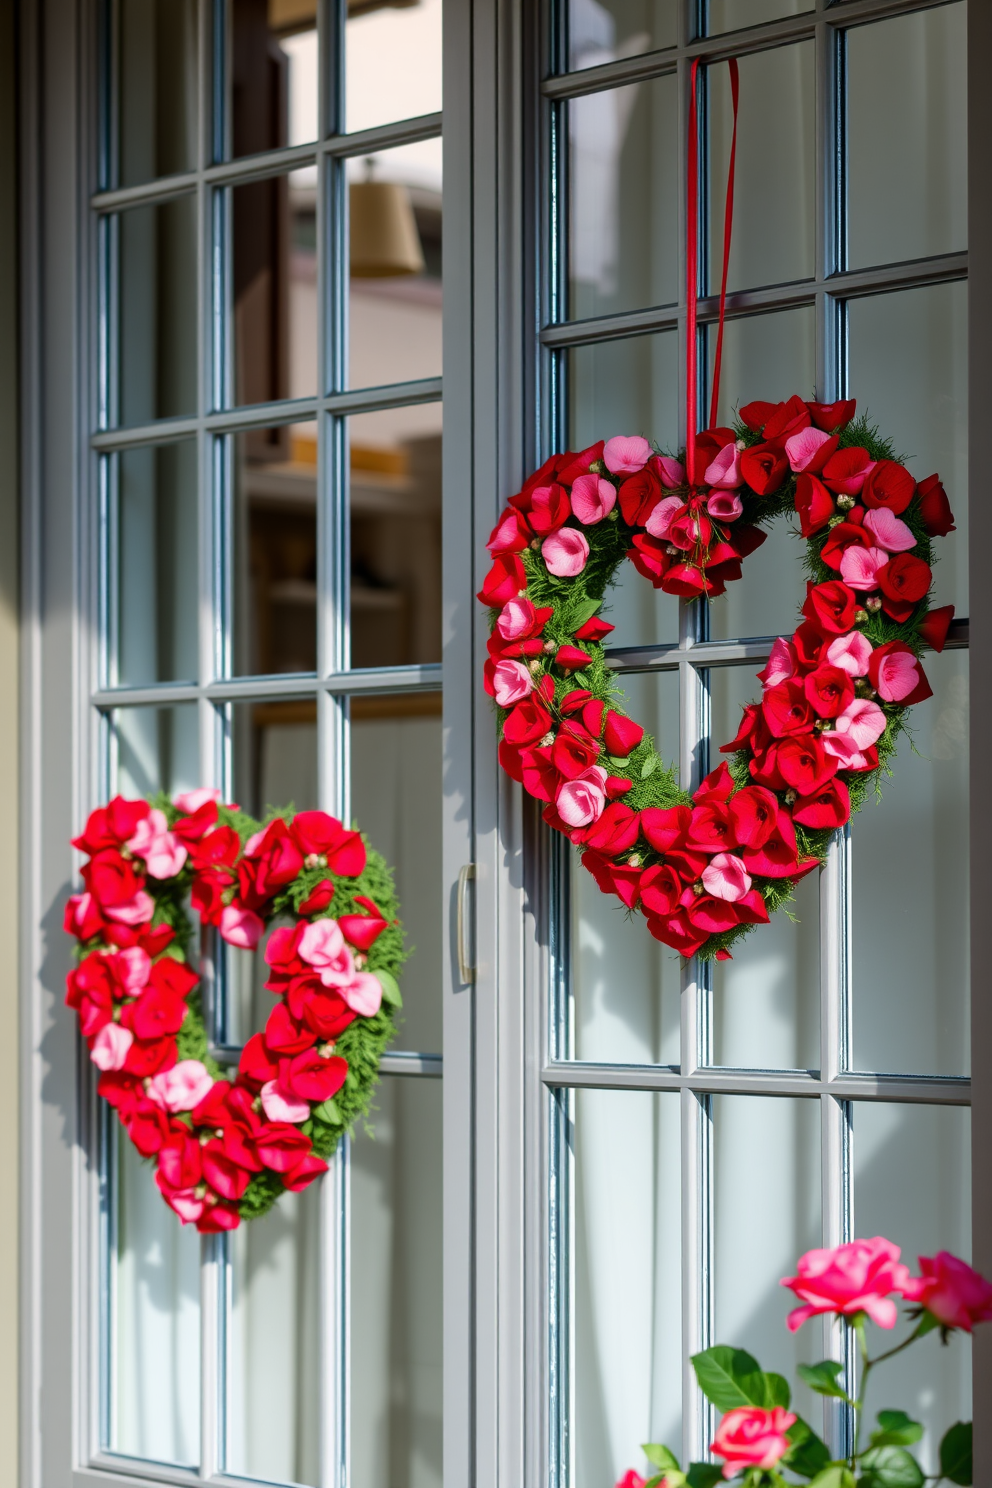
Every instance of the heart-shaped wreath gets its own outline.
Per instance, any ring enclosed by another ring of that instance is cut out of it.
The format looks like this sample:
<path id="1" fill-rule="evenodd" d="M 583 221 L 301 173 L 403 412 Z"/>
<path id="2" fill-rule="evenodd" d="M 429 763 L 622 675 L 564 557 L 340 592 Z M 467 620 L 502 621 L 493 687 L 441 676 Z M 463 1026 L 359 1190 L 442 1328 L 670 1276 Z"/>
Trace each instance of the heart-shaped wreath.
<path id="1" fill-rule="evenodd" d="M 156 1180 L 165 1200 L 181 1218 L 204 1232 L 228 1230 L 265 1213 L 285 1189 L 299 1191 L 324 1171 L 342 1133 L 367 1110 L 383 1050 L 395 1032 L 392 1012 L 402 1004 L 396 978 L 405 956 L 391 869 L 355 832 L 324 812 L 274 812 L 261 825 L 208 789 L 150 801 L 118 798 L 93 812 L 74 845 L 89 856 L 82 872 L 86 891 L 68 899 L 64 928 L 79 940 L 77 965 L 68 977 L 67 1004 L 77 1010 L 81 1031 L 100 1074 L 97 1093 L 112 1105 L 141 1156 L 156 1160 Z M 197 973 L 187 956 L 193 930 L 187 903 L 232 946 L 253 951 L 276 916 L 292 921 L 273 929 L 265 947 L 269 989 L 278 999 L 262 1030 L 247 1040 L 236 1071 L 224 1069 L 210 1054 Z"/>
<path id="2" fill-rule="evenodd" d="M 489 540 L 494 561 L 478 598 L 493 611 L 484 684 L 499 708 L 501 766 L 544 806 L 544 819 L 583 849 L 582 861 L 603 891 L 644 912 L 651 934 L 683 955 L 728 959 L 732 943 L 788 900 L 798 879 L 823 861 L 832 834 L 857 810 L 887 767 L 910 706 L 932 695 L 919 659 L 923 648 L 943 649 L 954 606 L 930 610 L 932 539 L 954 529 L 948 499 L 936 474 L 918 483 L 866 417 L 854 422 L 854 399 L 826 405 L 793 397 L 781 404 L 753 403 L 741 409 L 736 428 L 711 428 L 694 440 L 691 465 L 653 449 L 643 437 L 620 437 L 548 460 L 512 499 Z M 766 539 L 761 525 L 793 509 L 799 516 L 809 578 L 802 622 L 790 640 L 778 638 L 762 673 L 763 699 L 746 707 L 737 737 L 720 749 L 733 758 L 708 775 L 690 799 L 643 729 L 614 705 L 618 693 L 601 643 L 613 627 L 598 616 L 605 594 L 625 557 L 657 588 L 682 596 L 714 598 L 741 575 L 743 559 Z"/>

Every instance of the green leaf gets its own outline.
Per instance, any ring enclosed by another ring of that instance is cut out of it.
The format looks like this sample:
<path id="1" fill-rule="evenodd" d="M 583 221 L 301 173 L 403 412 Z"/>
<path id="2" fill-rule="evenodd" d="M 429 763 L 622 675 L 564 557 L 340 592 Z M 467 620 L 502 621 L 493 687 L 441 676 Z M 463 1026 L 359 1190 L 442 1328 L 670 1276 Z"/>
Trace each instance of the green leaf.
<path id="1" fill-rule="evenodd" d="M 588 599 L 578 606 L 573 613 L 571 624 L 571 630 L 573 634 L 595 615 L 602 603 L 602 599 Z"/>
<path id="2" fill-rule="evenodd" d="M 854 1476 L 847 1467 L 842 1464 L 832 1464 L 819 1473 L 809 1484 L 807 1488 L 856 1488 Z"/>
<path id="3" fill-rule="evenodd" d="M 642 1445 L 642 1451 L 649 1462 L 663 1470 L 672 1469 L 680 1472 L 680 1465 L 676 1456 L 665 1446 L 661 1444 L 648 1443 Z"/>
<path id="4" fill-rule="evenodd" d="M 687 1481 L 686 1475 L 679 1470 L 669 1468 L 664 1472 L 656 1475 L 646 1480 L 645 1488 L 683 1488 Z"/>
<path id="5" fill-rule="evenodd" d="M 700 1387 L 714 1405 L 723 1412 L 749 1404 L 771 1409 L 775 1406 L 788 1406 L 790 1397 L 788 1384 L 781 1375 L 763 1373 L 755 1359 L 745 1351 L 727 1346 L 716 1346 L 693 1356 L 692 1361 Z"/>
<path id="6" fill-rule="evenodd" d="M 919 1441 L 924 1433 L 922 1425 L 912 1420 L 905 1412 L 898 1410 L 881 1410 L 877 1417 L 879 1429 L 871 1434 L 870 1441 L 872 1446 L 894 1445 L 907 1446 Z"/>
<path id="7" fill-rule="evenodd" d="M 783 1459 L 783 1465 L 787 1466 L 802 1477 L 813 1478 L 830 1464 L 830 1454 L 825 1444 L 800 1416 L 788 1431 L 787 1436 L 792 1445 Z"/>
<path id="8" fill-rule="evenodd" d="M 661 762 L 659 757 L 654 751 L 648 755 L 641 768 L 640 774 L 642 779 L 646 779 L 659 767 Z"/>
<path id="9" fill-rule="evenodd" d="M 874 1447 L 862 1459 L 862 1474 L 859 1480 L 860 1488 L 923 1488 L 925 1477 L 918 1463 L 904 1448 L 893 1445 Z"/>
<path id="10" fill-rule="evenodd" d="M 724 1481 L 721 1467 L 714 1464 L 697 1462 L 690 1464 L 686 1477 L 689 1488 L 715 1488 Z"/>
<path id="11" fill-rule="evenodd" d="M 813 1365 L 800 1364 L 797 1368 L 798 1375 L 811 1389 L 820 1394 L 845 1400 L 848 1398 L 845 1391 L 837 1382 L 837 1377 L 843 1372 L 843 1364 L 832 1360 L 825 1360 Z"/>
<path id="12" fill-rule="evenodd" d="M 578 670 L 573 675 L 573 680 L 584 688 L 588 688 L 590 680 L 585 670 Z"/>
<path id="13" fill-rule="evenodd" d="M 395 1007 L 403 1007 L 402 998 L 396 978 L 389 972 L 380 968 L 373 973 L 381 984 L 383 1000 Z"/>
<path id="14" fill-rule="evenodd" d="M 332 1097 L 312 1108 L 312 1117 L 317 1120 L 329 1125 L 338 1125 L 343 1124 L 339 1110 Z"/>
<path id="15" fill-rule="evenodd" d="M 958 1422 L 945 1433 L 939 1450 L 941 1473 L 953 1483 L 960 1485 L 971 1485 L 973 1480 L 972 1461 L 972 1422 Z"/>
<path id="16" fill-rule="evenodd" d="M 927 1311 L 923 1311 L 917 1326 L 917 1337 L 922 1337 L 935 1329 L 939 1326 L 939 1321 L 934 1315 Z"/>
<path id="17" fill-rule="evenodd" d="M 607 757 L 612 764 L 620 768 L 626 768 L 629 763 L 629 755 L 621 758 L 616 757 L 608 754 Z"/>

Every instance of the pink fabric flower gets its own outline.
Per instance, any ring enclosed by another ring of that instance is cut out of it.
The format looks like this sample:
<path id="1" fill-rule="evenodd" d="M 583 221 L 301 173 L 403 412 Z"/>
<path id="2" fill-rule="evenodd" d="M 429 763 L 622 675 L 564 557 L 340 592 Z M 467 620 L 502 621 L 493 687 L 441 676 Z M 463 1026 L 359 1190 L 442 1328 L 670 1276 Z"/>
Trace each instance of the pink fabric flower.
<path id="1" fill-rule="evenodd" d="M 796 672 L 796 655 L 793 643 L 782 637 L 777 637 L 773 643 L 767 665 L 757 676 L 766 691 L 793 677 Z"/>
<path id="2" fill-rule="evenodd" d="M 249 838 L 246 843 L 244 849 L 244 854 L 249 857 L 256 852 L 265 838 L 268 828 L 264 827 Z"/>
<path id="3" fill-rule="evenodd" d="M 219 927 L 221 937 L 228 943 L 238 948 L 254 950 L 260 940 L 264 927 L 262 919 L 251 910 L 229 905 L 222 910 Z"/>
<path id="4" fill-rule="evenodd" d="M 877 571 L 888 562 L 889 556 L 883 549 L 877 547 L 865 548 L 852 544 L 844 550 L 841 558 L 840 569 L 841 578 L 853 589 L 863 591 L 875 590 L 878 586 Z"/>
<path id="5" fill-rule="evenodd" d="M 571 498 L 572 509 L 576 517 L 585 525 L 593 525 L 603 520 L 615 506 L 617 497 L 616 489 L 611 482 L 594 474 L 590 473 L 579 476 L 572 485 Z"/>
<path id="6" fill-rule="evenodd" d="M 834 728 L 837 733 L 850 735 L 859 750 L 867 749 L 880 738 L 886 727 L 885 714 L 876 703 L 868 699 L 856 699 L 835 719 Z M 828 730 L 822 736 L 824 744 L 829 736 Z"/>
<path id="7" fill-rule="evenodd" d="M 907 651 L 892 651 L 885 655 L 878 667 L 877 693 L 886 701 L 899 702 L 910 695 L 920 683 L 920 668 L 916 657 Z M 107 914 L 113 916 L 114 912 L 108 909 Z"/>
<path id="8" fill-rule="evenodd" d="M 215 1082 L 200 1060 L 188 1059 L 180 1061 L 169 1070 L 157 1074 L 151 1079 L 148 1089 L 148 1098 L 155 1104 L 172 1113 L 193 1110 L 208 1094 Z"/>
<path id="9" fill-rule="evenodd" d="M 608 470 L 615 474 L 632 474 L 642 470 L 652 453 L 650 443 L 642 436 L 614 436 L 604 445 L 603 460 Z"/>
<path id="10" fill-rule="evenodd" d="M 179 873 L 187 860 L 187 849 L 168 829 L 167 820 L 163 812 L 156 808 L 138 823 L 135 833 L 126 845 L 132 853 L 144 859 L 150 876 L 159 879 L 170 878 Z"/>
<path id="11" fill-rule="evenodd" d="M 310 1107 L 309 1103 L 281 1090 L 277 1080 L 270 1080 L 262 1086 L 260 1097 L 265 1114 L 270 1121 L 298 1124 L 308 1119 L 310 1115 Z"/>
<path id="12" fill-rule="evenodd" d="M 168 1205 L 172 1208 L 184 1224 L 197 1221 L 203 1214 L 206 1204 L 204 1199 L 197 1196 L 196 1188 L 178 1190 L 168 1189 L 165 1185 L 159 1184 L 163 1197 Z"/>
<path id="13" fill-rule="evenodd" d="M 221 798 L 221 792 L 219 788 L 200 788 L 176 795 L 173 800 L 177 808 L 186 813 L 192 815 L 204 805 L 211 801 L 219 802 Z"/>
<path id="14" fill-rule="evenodd" d="M 863 1312 L 881 1327 L 892 1328 L 897 1320 L 897 1310 L 890 1293 L 904 1294 L 910 1280 L 909 1269 L 899 1261 L 900 1248 L 882 1236 L 866 1240 L 858 1240 L 830 1249 L 814 1249 L 802 1256 L 797 1264 L 797 1276 L 782 1279 L 781 1284 L 791 1289 L 804 1305 L 791 1312 L 787 1320 L 790 1331 L 795 1331 L 810 1317 L 826 1313 L 850 1316 Z"/>
<path id="15" fill-rule="evenodd" d="M 651 535 L 661 540 L 667 539 L 670 534 L 672 521 L 679 512 L 683 510 L 685 504 L 679 496 L 664 497 L 654 508 L 645 523 L 645 530 Z"/>
<path id="16" fill-rule="evenodd" d="M 136 946 L 121 950 L 118 954 L 118 964 L 122 972 L 122 978 L 127 995 L 136 996 L 147 986 L 152 963 L 150 956 L 140 947 Z"/>
<path id="17" fill-rule="evenodd" d="M 575 828 L 591 824 L 599 818 L 605 806 L 605 786 L 608 772 L 601 766 L 593 765 L 575 779 L 564 782 L 558 790 L 556 804 L 559 814 L 568 825 Z"/>
<path id="18" fill-rule="evenodd" d="M 743 505 L 740 497 L 727 490 L 716 490 L 707 497 L 707 510 L 711 516 L 720 521 L 731 522 L 740 517 L 743 511 Z"/>
<path id="19" fill-rule="evenodd" d="M 881 507 L 867 512 L 864 519 L 864 527 L 872 536 L 876 545 L 890 554 L 910 550 L 916 546 L 917 540 L 907 524 L 885 507 Z"/>
<path id="20" fill-rule="evenodd" d="M 739 1407 L 728 1412 L 723 1416 L 710 1448 L 714 1454 L 725 1459 L 722 1471 L 725 1478 L 729 1479 L 742 1469 L 753 1467 L 770 1471 L 791 1446 L 787 1433 L 797 1419 L 796 1415 L 779 1406 L 770 1410 L 759 1407 Z"/>
<path id="21" fill-rule="evenodd" d="M 138 890 L 132 898 L 124 903 L 103 910 L 106 918 L 132 928 L 150 922 L 154 913 L 155 904 L 151 896 L 145 890 Z"/>
<path id="22" fill-rule="evenodd" d="M 742 898 L 751 890 L 752 880 L 745 870 L 741 858 L 732 853 L 723 852 L 715 855 L 703 870 L 701 877 L 706 891 L 715 898 L 734 903 Z"/>
<path id="23" fill-rule="evenodd" d="M 921 1277 L 912 1279 L 904 1294 L 910 1300 L 919 1303 L 946 1328 L 959 1328 L 970 1333 L 974 1323 L 992 1320 L 992 1285 L 977 1271 L 961 1259 L 946 1251 L 941 1251 L 933 1258 L 920 1257 Z"/>
<path id="24" fill-rule="evenodd" d="M 337 990 L 342 998 L 353 1011 L 362 1016 L 369 1017 L 373 1016 L 378 1012 L 382 999 L 382 987 L 376 975 L 366 972 L 355 972 L 349 980 L 338 985 Z"/>
<path id="25" fill-rule="evenodd" d="M 499 706 L 507 708 L 529 695 L 533 688 L 533 679 L 526 665 L 516 660 L 504 659 L 497 663 L 493 672 L 493 682 L 495 699 Z"/>
<path id="26" fill-rule="evenodd" d="M 804 471 L 813 461 L 820 447 L 831 438 L 827 433 L 813 426 L 808 426 L 792 436 L 785 443 L 785 451 L 793 472 L 798 473 Z"/>
<path id="27" fill-rule="evenodd" d="M 507 601 L 497 619 L 495 629 L 504 640 L 511 642 L 521 637 L 530 635 L 535 622 L 535 607 L 527 597 L 516 597 Z"/>
<path id="28" fill-rule="evenodd" d="M 853 631 L 834 639 L 827 649 L 826 656 L 827 662 L 854 677 L 867 676 L 873 647 L 868 639 L 861 632 Z"/>
<path id="29" fill-rule="evenodd" d="M 298 951 L 300 958 L 315 968 L 325 986 L 336 986 L 351 979 L 354 974 L 354 965 L 352 955 L 346 944 L 341 929 L 336 920 L 324 917 L 306 926 L 300 941 Z"/>
<path id="30" fill-rule="evenodd" d="M 870 762 L 866 755 L 862 753 L 851 734 L 845 732 L 825 731 L 821 736 L 821 741 L 827 754 L 838 760 L 840 769 L 860 770 L 868 768 Z"/>
<path id="31" fill-rule="evenodd" d="M 740 453 L 735 443 L 729 443 L 722 447 L 705 471 L 703 477 L 705 484 L 717 489 L 732 490 L 737 489 L 743 482 L 740 465 Z"/>
<path id="32" fill-rule="evenodd" d="M 121 1070 L 124 1065 L 134 1037 L 133 1032 L 112 1021 L 105 1024 L 96 1035 L 90 1053 L 91 1061 L 103 1072 Z"/>
<path id="33" fill-rule="evenodd" d="M 668 489 L 675 489 L 681 487 L 685 484 L 685 472 L 683 464 L 670 456 L 656 456 L 654 461 L 662 486 Z"/>
<path id="34" fill-rule="evenodd" d="M 589 554 L 589 544 L 583 533 L 573 528 L 562 528 L 543 540 L 541 551 L 549 572 L 560 577 L 575 577 L 584 570 Z"/>

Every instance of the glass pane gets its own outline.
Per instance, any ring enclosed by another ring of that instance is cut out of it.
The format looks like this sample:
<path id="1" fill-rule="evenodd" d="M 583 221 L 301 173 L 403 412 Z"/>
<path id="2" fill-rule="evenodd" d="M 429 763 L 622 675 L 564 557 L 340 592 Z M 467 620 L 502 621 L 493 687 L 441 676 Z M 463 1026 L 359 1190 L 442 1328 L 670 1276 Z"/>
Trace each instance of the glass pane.
<path id="1" fill-rule="evenodd" d="M 230 114 L 233 155 L 238 156 L 314 141 L 318 134 L 318 53 L 316 0 L 231 0 Z"/>
<path id="2" fill-rule="evenodd" d="M 440 1488 L 442 1477 L 442 1292 L 441 1081 L 432 1079 L 385 1077 L 378 1087 L 368 1123 L 356 1129 L 351 1148 L 351 1354 L 349 1379 L 351 1406 L 351 1483 L 354 1488 L 381 1488 L 385 1484 L 424 1488 Z"/>
<path id="3" fill-rule="evenodd" d="M 918 481 L 937 470 L 945 485 L 955 517 L 956 532 L 936 540 L 936 605 L 954 602 L 960 617 L 968 614 L 967 356 L 968 352 L 968 291 L 965 281 L 852 301 L 848 305 L 850 375 L 848 383 L 860 406 L 908 459 Z"/>
<path id="4" fill-rule="evenodd" d="M 316 266 L 316 167 L 310 167 L 237 187 L 230 193 L 233 236 L 233 279 L 234 397 L 237 404 L 265 402 L 291 397 L 306 397 L 316 394 L 319 315 Z"/>
<path id="5" fill-rule="evenodd" d="M 591 874 L 582 866 L 579 852 L 562 842 L 560 850 L 568 855 L 571 877 L 571 983 L 574 1050 L 564 1051 L 581 1060 L 642 1064 L 658 1062 L 678 1065 L 680 1058 L 680 965 L 678 955 L 653 938 L 642 915 L 631 917 L 617 898 L 602 894 Z M 654 735 L 657 749 L 666 765 L 679 761 L 678 673 L 623 676 L 624 709 Z"/>
<path id="6" fill-rule="evenodd" d="M 676 45 L 677 41 L 677 0 L 568 0 L 568 70 L 576 70 L 599 65 L 649 51 Z"/>
<path id="7" fill-rule="evenodd" d="M 640 1444 L 646 1441 L 665 1443 L 681 1458 L 681 1258 L 679 1213 L 680 1161 L 680 1108 L 678 1095 L 584 1090 L 574 1092 L 574 1227 L 571 1243 L 571 1280 L 574 1302 L 570 1384 L 574 1415 L 570 1423 L 576 1488 L 601 1488 L 620 1479 L 633 1464 L 645 1470 Z"/>
<path id="8" fill-rule="evenodd" d="M 970 1113 L 967 1109 L 857 1102 L 853 1104 L 855 1234 L 860 1237 L 886 1236 L 901 1247 L 903 1260 L 916 1273 L 920 1255 L 933 1257 L 942 1248 L 968 1260 L 971 1253 L 970 1177 L 971 1140 Z M 944 1349 L 936 1332 L 874 1373 L 868 1390 L 866 1417 L 873 1425 L 877 1410 L 897 1404 L 927 1429 L 923 1441 L 912 1449 L 929 1475 L 939 1472 L 936 1446 L 946 1429 L 958 1420 L 971 1420 L 971 1339 L 956 1333 Z M 869 1328 L 874 1355 L 900 1342 L 909 1331 L 903 1317 L 891 1333 Z"/>
<path id="9" fill-rule="evenodd" d="M 317 535 L 317 427 L 315 423 L 253 430 L 233 438 L 234 478 L 234 622 L 232 664 L 235 675 L 316 671 Z"/>
<path id="10" fill-rule="evenodd" d="M 851 267 L 913 259 L 963 249 L 967 246 L 966 172 L 967 168 L 966 77 L 960 61 L 967 53 L 966 6 L 960 2 L 847 31 L 847 106 L 848 252 Z"/>
<path id="11" fill-rule="evenodd" d="M 351 666 L 377 667 L 441 661 L 441 532 L 442 404 L 438 404 L 352 417 L 349 422 L 351 539 Z"/>
<path id="12" fill-rule="evenodd" d="M 196 413 L 197 401 L 196 266 L 197 262 L 196 197 L 189 195 L 156 205 L 135 207 L 117 217 L 119 251 L 118 408 L 119 422 L 128 426 L 166 417 Z"/>
<path id="13" fill-rule="evenodd" d="M 193 1226 L 185 1227 L 162 1199 L 150 1169 L 110 1112 L 116 1149 L 116 1223 L 111 1252 L 114 1365 L 112 1372 L 110 1449 L 127 1455 L 195 1466 L 200 1454 L 200 1239 Z"/>
<path id="14" fill-rule="evenodd" d="M 345 37 L 346 79 L 346 127 L 349 133 L 401 119 L 439 111 L 442 106 L 442 0 L 405 0 L 401 7 L 362 0 L 349 0 Z"/>
<path id="15" fill-rule="evenodd" d="M 569 316 L 575 318 L 606 314 L 651 304 L 674 303 L 678 294 L 678 221 L 674 206 L 678 192 L 678 82 L 674 75 L 588 95 L 569 103 Z"/>
<path id="16" fill-rule="evenodd" d="M 732 245 L 728 284 L 731 291 L 812 277 L 815 271 L 815 47 L 812 41 L 746 56 L 740 60 L 740 100 Z M 706 70 L 710 117 L 710 293 L 718 293 L 722 268 L 725 197 L 733 121 L 729 71 L 722 63 Z"/>
<path id="17" fill-rule="evenodd" d="M 160 791 L 172 794 L 200 787 L 198 719 L 196 703 L 189 703 L 163 707 L 141 707 L 114 710 L 111 716 L 111 747 L 116 761 L 113 773 L 114 789 L 126 797 L 148 797 Z"/>
<path id="18" fill-rule="evenodd" d="M 442 739 L 440 694 L 354 698 L 351 703 L 351 811 L 355 823 L 393 867 L 409 958 L 401 974 L 403 1002 L 396 1047 L 423 1052 L 441 1052 L 443 946 L 441 936 L 444 890 L 442 876 Z"/>
<path id="19" fill-rule="evenodd" d="M 881 802 L 870 797 L 852 824 L 854 1013 L 853 1061 L 855 1069 L 930 1074 L 966 1074 L 969 1068 L 968 653 L 955 651 L 925 656 L 925 668 L 935 695 L 912 710 L 912 738 L 901 736 L 892 776 L 882 781 Z"/>
<path id="20" fill-rule="evenodd" d="M 442 141 L 438 138 L 347 162 L 350 231 L 349 386 L 374 386 L 440 375 L 442 366 Z"/>
<path id="21" fill-rule="evenodd" d="M 117 185 L 130 186 L 157 177 L 192 170 L 196 167 L 197 118 L 197 8 L 195 0 L 120 0 L 116 8 L 117 33 Z"/>
<path id="22" fill-rule="evenodd" d="M 162 681 L 195 680 L 198 674 L 197 451 L 195 439 L 169 445 L 123 451 L 117 458 L 116 485 L 117 682 L 122 685 L 138 685 Z"/>
<path id="23" fill-rule="evenodd" d="M 772 916 L 770 924 L 758 926 L 733 950 L 733 961 L 713 964 L 714 1014 L 714 1064 L 735 1067 L 818 1069 L 819 1063 L 819 878 L 815 872 L 801 881 L 788 908 L 795 921 L 783 910 Z M 709 671 L 711 707 L 710 767 L 720 763 L 719 746 L 737 735 L 743 704 L 760 697 L 762 691 L 751 664 L 743 667 L 714 668 Z"/>
<path id="24" fill-rule="evenodd" d="M 822 1403 L 796 1377 L 796 1366 L 820 1355 L 818 1342 L 812 1342 L 808 1330 L 791 1335 L 785 1326 L 791 1295 L 780 1286 L 780 1278 L 793 1274 L 797 1257 L 821 1244 L 820 1117 L 819 1101 L 716 1094 L 711 1100 L 714 1141 L 714 1337 L 718 1343 L 747 1349 L 765 1370 L 783 1373 L 793 1387 L 792 1407 L 818 1431 L 822 1429 Z M 774 1154 L 774 1202 L 755 1202 L 756 1162 L 763 1163 Z"/>
<path id="25" fill-rule="evenodd" d="M 264 1217 L 244 1225 L 227 1237 L 229 1303 L 228 1322 L 226 1467 L 229 1472 L 276 1481 L 310 1484 L 320 1483 L 320 1306 L 320 1183 L 315 1183 L 300 1193 L 283 1192 L 276 1206 Z"/>
<path id="26" fill-rule="evenodd" d="M 731 30 L 748 27 L 773 20 L 806 12 L 814 8 L 810 0 L 708 0 L 708 35 L 715 35 Z"/>

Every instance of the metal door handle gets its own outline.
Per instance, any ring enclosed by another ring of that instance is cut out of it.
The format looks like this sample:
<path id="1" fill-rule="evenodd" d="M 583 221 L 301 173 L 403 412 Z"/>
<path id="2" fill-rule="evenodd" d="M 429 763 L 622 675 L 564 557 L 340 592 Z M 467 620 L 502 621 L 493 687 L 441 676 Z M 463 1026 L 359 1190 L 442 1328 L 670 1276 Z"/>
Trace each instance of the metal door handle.
<path id="1" fill-rule="evenodd" d="M 457 890 L 456 932 L 459 976 L 461 985 L 475 984 L 475 967 L 470 963 L 467 942 L 467 934 L 469 919 L 466 909 L 469 881 L 475 879 L 475 865 L 471 863 L 463 866 L 459 871 Z"/>

